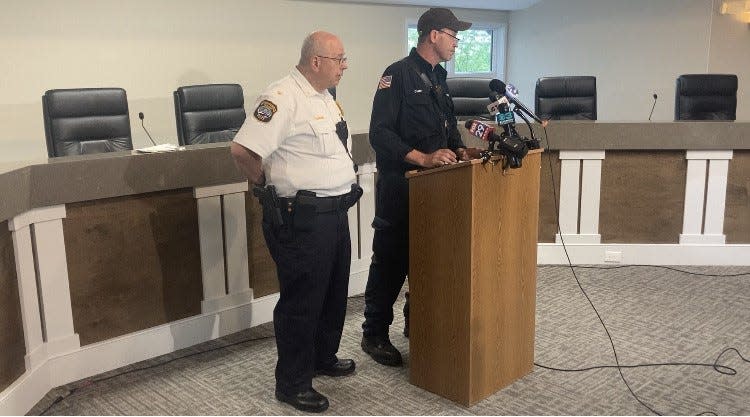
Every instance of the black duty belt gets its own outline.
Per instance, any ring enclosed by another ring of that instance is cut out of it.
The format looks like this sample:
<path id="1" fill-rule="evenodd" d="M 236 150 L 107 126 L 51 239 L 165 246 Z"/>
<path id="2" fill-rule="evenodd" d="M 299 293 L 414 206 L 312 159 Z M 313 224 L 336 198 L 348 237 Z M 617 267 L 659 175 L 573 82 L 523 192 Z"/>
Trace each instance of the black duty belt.
<path id="1" fill-rule="evenodd" d="M 344 211 L 348 209 L 351 203 L 350 194 L 348 193 L 344 195 L 327 197 L 307 196 L 301 195 L 301 196 L 286 198 L 279 198 L 281 204 L 282 210 L 294 207 L 296 205 L 314 206 L 317 213 L 322 213 L 341 210 Z"/>

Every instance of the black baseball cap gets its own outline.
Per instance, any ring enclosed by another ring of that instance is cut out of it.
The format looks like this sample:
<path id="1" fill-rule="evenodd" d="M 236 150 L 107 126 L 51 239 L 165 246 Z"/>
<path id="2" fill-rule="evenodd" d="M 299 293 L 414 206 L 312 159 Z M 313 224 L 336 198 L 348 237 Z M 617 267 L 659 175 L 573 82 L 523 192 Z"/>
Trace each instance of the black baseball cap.
<path id="1" fill-rule="evenodd" d="M 417 29 L 420 34 L 428 32 L 432 30 L 439 30 L 445 28 L 458 32 L 469 29 L 472 25 L 471 23 L 458 20 L 451 10 L 444 8 L 431 8 L 422 14 L 418 21 Z"/>

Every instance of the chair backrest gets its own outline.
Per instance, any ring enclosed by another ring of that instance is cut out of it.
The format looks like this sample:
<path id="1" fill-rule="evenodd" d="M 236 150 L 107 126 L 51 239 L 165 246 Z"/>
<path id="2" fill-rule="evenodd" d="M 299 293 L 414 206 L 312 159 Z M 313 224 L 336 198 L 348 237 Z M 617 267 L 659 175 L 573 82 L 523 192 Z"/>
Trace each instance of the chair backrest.
<path id="1" fill-rule="evenodd" d="M 535 113 L 539 118 L 549 120 L 597 120 L 597 107 L 596 76 L 561 76 L 559 77 L 542 77 L 537 80 L 535 91 Z"/>
<path id="2" fill-rule="evenodd" d="M 736 120 L 736 114 L 738 79 L 736 75 L 731 74 L 685 74 L 678 77 L 676 81 L 675 110 L 675 120 Z"/>
<path id="3" fill-rule="evenodd" d="M 210 84 L 179 87 L 173 94 L 174 98 L 176 120 L 179 145 L 185 145 L 231 141 L 244 122 L 246 115 L 244 108 L 244 100 L 242 87 L 237 84 Z"/>
<path id="4" fill-rule="evenodd" d="M 58 89 L 46 91 L 42 99 L 43 110 L 48 156 L 54 157 L 127 150 L 133 149 L 126 91 L 120 88 L 81 88 L 79 89 Z"/>
<path id="5" fill-rule="evenodd" d="M 454 115 L 460 120 L 475 118 L 480 117 L 491 118 L 486 106 L 491 103 L 489 97 L 492 92 L 489 87 L 491 79 L 485 78 L 460 78 L 448 78 L 446 82 L 454 104 Z"/>

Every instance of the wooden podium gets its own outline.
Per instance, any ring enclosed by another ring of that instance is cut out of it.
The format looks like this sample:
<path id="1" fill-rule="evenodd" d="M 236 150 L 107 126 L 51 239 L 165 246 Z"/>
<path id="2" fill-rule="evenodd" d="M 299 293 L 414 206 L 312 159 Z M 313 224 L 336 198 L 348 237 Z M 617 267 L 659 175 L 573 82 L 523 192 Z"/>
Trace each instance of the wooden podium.
<path id="1" fill-rule="evenodd" d="M 484 163 L 478 160 L 430 170 L 409 172 L 410 202 L 410 255 L 409 278 L 410 304 L 410 383 L 466 406 L 471 406 L 532 371 L 534 354 L 537 242 L 541 149 L 528 152 L 521 168 L 502 171 L 502 160 Z"/>

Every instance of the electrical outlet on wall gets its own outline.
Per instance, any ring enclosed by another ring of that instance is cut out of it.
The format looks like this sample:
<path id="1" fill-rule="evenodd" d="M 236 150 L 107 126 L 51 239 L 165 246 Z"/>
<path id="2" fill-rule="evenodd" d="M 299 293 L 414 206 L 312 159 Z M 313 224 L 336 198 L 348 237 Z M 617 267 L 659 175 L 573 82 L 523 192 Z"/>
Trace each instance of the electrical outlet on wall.
<path id="1" fill-rule="evenodd" d="M 622 252 L 618 251 L 605 251 L 604 260 L 604 262 L 609 263 L 621 263 L 622 261 Z"/>

